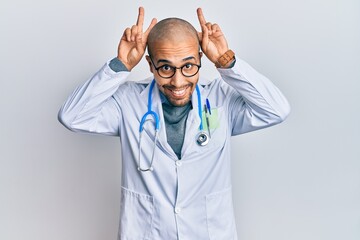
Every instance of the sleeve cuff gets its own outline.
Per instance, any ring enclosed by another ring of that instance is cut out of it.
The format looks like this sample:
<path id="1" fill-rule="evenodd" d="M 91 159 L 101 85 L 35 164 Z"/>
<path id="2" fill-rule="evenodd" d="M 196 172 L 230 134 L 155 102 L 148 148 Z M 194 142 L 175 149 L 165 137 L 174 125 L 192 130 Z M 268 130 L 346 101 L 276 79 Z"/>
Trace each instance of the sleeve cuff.
<path id="1" fill-rule="evenodd" d="M 123 63 L 116 57 L 114 58 L 109 62 L 109 66 L 114 72 L 118 72 L 125 71 L 129 72 L 129 71 Z"/>

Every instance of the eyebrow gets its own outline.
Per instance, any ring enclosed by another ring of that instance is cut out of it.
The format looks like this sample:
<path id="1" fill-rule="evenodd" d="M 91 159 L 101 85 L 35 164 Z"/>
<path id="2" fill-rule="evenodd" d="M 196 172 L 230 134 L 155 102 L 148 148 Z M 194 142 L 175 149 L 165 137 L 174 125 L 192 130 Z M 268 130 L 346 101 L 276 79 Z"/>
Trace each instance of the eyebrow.
<path id="1" fill-rule="evenodd" d="M 157 62 L 157 64 L 162 63 L 172 63 L 172 62 L 166 59 L 159 59 Z M 182 62 L 194 59 L 196 60 L 194 56 L 191 56 L 187 57 L 183 59 L 182 58 Z"/>

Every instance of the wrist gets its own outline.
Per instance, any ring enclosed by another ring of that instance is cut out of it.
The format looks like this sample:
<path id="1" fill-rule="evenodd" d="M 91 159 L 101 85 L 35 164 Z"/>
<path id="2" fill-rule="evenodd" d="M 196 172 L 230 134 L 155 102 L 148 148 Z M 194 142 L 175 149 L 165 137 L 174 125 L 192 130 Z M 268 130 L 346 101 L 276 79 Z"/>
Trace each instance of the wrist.
<path id="1" fill-rule="evenodd" d="M 235 60 L 235 53 L 231 50 L 229 49 L 222 55 L 218 58 L 215 64 L 216 67 L 219 68 L 227 68 L 233 65 L 233 64 Z"/>

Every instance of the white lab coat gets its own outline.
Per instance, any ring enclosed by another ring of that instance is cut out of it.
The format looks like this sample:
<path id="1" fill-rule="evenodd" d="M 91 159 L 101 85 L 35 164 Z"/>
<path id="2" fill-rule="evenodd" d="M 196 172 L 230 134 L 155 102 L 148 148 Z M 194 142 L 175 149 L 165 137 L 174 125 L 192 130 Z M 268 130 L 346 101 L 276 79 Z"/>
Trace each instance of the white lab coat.
<path id="1" fill-rule="evenodd" d="M 139 142 L 139 128 L 140 120 L 147 110 L 149 84 L 143 84 L 127 81 L 128 72 L 115 72 L 110 69 L 108 62 L 87 82 L 75 90 L 62 107 L 59 113 L 59 119 L 63 125 L 73 131 L 120 136 L 122 153 L 122 173 L 121 208 L 119 240 L 138 240 L 142 239 L 167 240 L 179 239 L 184 240 L 233 240 L 237 239 L 233 210 L 232 195 L 230 153 L 230 137 L 236 135 L 270 126 L 282 122 L 287 116 L 290 110 L 288 102 L 279 90 L 265 77 L 257 72 L 245 62 L 237 58 L 234 68 L 228 69 L 218 69 L 221 77 L 205 85 L 200 85 L 202 106 L 209 98 L 212 110 L 211 139 L 207 146 L 199 146 L 196 142 L 200 121 L 197 96 L 195 92 L 192 97 L 193 108 L 188 116 L 181 160 L 179 160 L 167 142 L 166 131 L 162 111 L 162 105 L 158 88 L 155 83 L 153 93 L 152 110 L 158 113 L 160 118 L 160 130 L 153 164 L 154 172 L 138 172 Z M 149 166 L 154 145 L 154 128 L 152 123 L 148 122 L 145 127 L 142 139 L 141 163 L 143 167 Z"/>

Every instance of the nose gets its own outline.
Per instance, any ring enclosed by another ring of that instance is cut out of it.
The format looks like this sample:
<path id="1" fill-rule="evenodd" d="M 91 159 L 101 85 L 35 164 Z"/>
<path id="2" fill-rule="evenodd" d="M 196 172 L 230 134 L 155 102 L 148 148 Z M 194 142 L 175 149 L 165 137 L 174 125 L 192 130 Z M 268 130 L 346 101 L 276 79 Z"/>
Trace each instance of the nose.
<path id="1" fill-rule="evenodd" d="M 175 87 L 182 87 L 184 85 L 185 79 L 185 75 L 184 77 L 181 71 L 181 70 L 182 69 L 177 68 L 176 70 L 175 68 L 175 73 L 171 79 L 170 83 Z"/>

